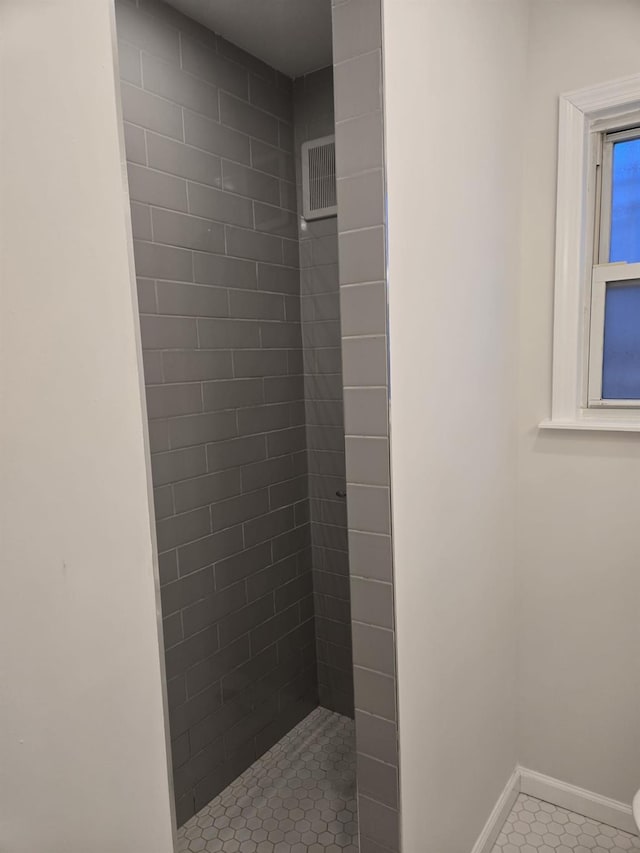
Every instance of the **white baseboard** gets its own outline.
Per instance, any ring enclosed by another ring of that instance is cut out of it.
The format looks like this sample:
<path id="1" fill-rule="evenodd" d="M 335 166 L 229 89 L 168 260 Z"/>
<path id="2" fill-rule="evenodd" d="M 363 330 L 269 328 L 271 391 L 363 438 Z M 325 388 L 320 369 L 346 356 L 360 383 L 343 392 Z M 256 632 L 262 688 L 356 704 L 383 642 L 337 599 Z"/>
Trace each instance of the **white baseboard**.
<path id="1" fill-rule="evenodd" d="M 631 806 L 608 798 L 525 768 L 519 766 L 520 791 L 524 793 L 635 835 L 638 831 L 633 818 Z"/>
<path id="2" fill-rule="evenodd" d="M 473 848 L 471 853 L 491 853 L 493 847 L 507 816 L 511 810 L 519 793 L 523 793 L 605 824 L 635 835 L 638 831 L 632 813 L 631 806 L 520 766 L 517 766 L 505 786 Z"/>
<path id="3" fill-rule="evenodd" d="M 472 853 L 491 853 L 493 847 L 507 816 L 512 809 L 519 792 L 520 768 L 516 767 L 506 784 L 473 848 Z"/>

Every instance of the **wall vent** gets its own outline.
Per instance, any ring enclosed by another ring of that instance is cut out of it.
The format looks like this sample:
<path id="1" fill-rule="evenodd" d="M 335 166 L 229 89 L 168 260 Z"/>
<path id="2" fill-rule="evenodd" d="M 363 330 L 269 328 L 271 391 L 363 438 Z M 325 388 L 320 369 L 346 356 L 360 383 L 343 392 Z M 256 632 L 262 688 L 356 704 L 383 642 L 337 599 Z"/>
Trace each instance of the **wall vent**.
<path id="1" fill-rule="evenodd" d="M 303 215 L 306 220 L 313 220 L 337 215 L 335 154 L 335 136 L 331 135 L 309 141 L 302 144 L 303 209 Z"/>

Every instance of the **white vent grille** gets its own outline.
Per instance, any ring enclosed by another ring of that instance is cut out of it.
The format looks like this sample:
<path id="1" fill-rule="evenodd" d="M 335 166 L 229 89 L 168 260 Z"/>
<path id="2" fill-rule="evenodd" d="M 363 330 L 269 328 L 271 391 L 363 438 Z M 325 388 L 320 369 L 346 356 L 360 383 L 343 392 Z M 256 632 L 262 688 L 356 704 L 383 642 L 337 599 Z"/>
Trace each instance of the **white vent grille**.
<path id="1" fill-rule="evenodd" d="M 337 215 L 335 160 L 335 136 L 331 135 L 306 142 L 302 144 L 303 200 L 303 211 L 305 219 L 310 220 L 333 216 Z"/>

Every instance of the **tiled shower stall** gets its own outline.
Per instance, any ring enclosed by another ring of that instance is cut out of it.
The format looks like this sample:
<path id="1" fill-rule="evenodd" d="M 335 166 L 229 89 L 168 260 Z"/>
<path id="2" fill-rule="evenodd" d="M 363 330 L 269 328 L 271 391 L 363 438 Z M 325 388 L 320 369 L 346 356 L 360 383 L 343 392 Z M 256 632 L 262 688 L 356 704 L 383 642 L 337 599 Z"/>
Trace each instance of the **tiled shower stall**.
<path id="1" fill-rule="evenodd" d="M 154 488 L 174 788 L 178 826 L 197 813 L 319 705 L 356 720 L 361 852 L 399 850 L 393 599 L 390 537 L 382 135 L 380 13 L 378 0 L 351 0 L 334 6 L 334 65 L 292 80 L 157 0 L 116 0 L 123 113 Z M 301 216 L 300 146 L 303 141 L 332 133 L 336 130 L 339 216 L 307 223 Z"/>

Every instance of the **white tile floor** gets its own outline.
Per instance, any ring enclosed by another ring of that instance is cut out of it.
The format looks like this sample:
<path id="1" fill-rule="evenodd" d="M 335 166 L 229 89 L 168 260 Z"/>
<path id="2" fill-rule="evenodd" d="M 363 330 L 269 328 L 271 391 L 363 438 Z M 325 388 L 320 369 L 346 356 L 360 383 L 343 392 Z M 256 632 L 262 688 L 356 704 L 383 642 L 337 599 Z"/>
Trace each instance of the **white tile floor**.
<path id="1" fill-rule="evenodd" d="M 339 853 L 358 853 L 355 789 L 355 741 L 353 720 L 322 708 L 317 708 L 210 803 L 178 830 L 178 853 Z"/>
<path id="2" fill-rule="evenodd" d="M 499 835 L 492 853 L 640 853 L 640 838 L 529 796 L 520 794 Z"/>

